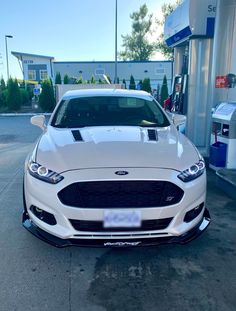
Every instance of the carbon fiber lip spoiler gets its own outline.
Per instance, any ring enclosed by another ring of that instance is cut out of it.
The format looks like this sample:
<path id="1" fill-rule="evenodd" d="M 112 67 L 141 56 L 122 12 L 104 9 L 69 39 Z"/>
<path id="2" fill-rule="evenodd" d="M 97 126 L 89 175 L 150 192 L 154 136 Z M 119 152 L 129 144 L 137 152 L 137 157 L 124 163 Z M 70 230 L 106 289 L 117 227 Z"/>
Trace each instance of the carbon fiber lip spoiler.
<path id="1" fill-rule="evenodd" d="M 180 236 L 171 237 L 145 238 L 140 238 L 124 239 L 120 238 L 114 239 L 62 239 L 52 235 L 46 232 L 41 229 L 30 220 L 28 215 L 26 211 L 23 212 L 22 223 L 23 225 L 28 231 L 41 240 L 59 248 L 70 246 L 74 246 L 101 247 L 128 247 L 147 246 L 151 246 L 165 244 L 185 244 L 195 239 L 205 231 L 209 224 L 211 220 L 209 212 L 206 208 L 203 217 L 199 223 L 193 228 L 191 230 Z"/>

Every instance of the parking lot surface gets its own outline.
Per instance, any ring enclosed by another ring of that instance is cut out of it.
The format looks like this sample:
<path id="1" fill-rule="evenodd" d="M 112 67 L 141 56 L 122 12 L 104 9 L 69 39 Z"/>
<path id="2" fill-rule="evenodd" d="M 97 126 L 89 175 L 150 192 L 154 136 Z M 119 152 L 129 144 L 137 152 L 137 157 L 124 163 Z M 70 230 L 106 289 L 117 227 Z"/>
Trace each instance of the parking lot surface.
<path id="1" fill-rule="evenodd" d="M 59 249 L 53 247 L 37 239 L 21 226 L 22 200 L 22 185 L 24 160 L 40 133 L 40 129 L 30 125 L 30 116 L 0 117 L 0 280 L 0 311 L 7 311 L 20 310 L 61 311 L 93 310 L 100 311 L 129 310 L 142 311 L 146 310 L 171 311 L 236 311 L 236 202 L 225 195 L 215 184 L 215 175 L 212 171 L 208 171 L 208 182 L 207 205 L 212 218 L 212 222 L 206 232 L 196 240 L 186 245 L 166 245 L 155 247 L 117 249 L 89 248 L 74 247 Z"/>

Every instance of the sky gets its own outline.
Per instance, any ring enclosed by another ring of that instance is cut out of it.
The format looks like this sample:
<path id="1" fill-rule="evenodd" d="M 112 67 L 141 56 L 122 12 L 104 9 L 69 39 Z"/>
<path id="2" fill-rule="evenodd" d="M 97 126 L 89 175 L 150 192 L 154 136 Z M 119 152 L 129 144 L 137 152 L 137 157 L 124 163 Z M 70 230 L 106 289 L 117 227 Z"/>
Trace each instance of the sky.
<path id="1" fill-rule="evenodd" d="M 22 78 L 22 74 L 17 60 L 10 52 L 14 51 L 51 56 L 57 61 L 109 61 L 114 60 L 115 54 L 115 0 L 41 0 L 37 2 L 30 0 L 0 0 L 0 76 L 6 77 L 6 58 L 5 35 L 12 35 L 13 39 L 7 39 L 9 62 L 9 72 L 12 77 Z M 137 11 L 142 4 L 146 3 L 149 11 L 156 16 L 161 16 L 161 6 L 165 3 L 171 3 L 176 2 L 173 0 L 117 0 L 118 6 L 117 14 L 118 18 L 117 39 L 118 51 L 122 50 L 122 40 L 121 35 L 129 34 L 131 31 L 131 24 L 130 13 Z M 164 59 L 162 55 L 156 54 L 153 59 L 159 60 Z"/>

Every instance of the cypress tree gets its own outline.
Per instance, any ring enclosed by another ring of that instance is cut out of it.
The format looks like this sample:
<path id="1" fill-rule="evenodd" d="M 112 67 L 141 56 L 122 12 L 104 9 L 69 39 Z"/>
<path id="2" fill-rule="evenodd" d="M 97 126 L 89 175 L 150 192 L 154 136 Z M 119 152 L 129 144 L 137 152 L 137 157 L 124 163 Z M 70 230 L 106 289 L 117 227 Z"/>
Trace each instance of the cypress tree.
<path id="1" fill-rule="evenodd" d="M 160 101 L 160 84 L 158 83 L 157 88 L 156 99 L 159 103 Z"/>
<path id="2" fill-rule="evenodd" d="M 145 92 L 151 93 L 151 91 L 150 78 L 145 78 L 142 83 L 142 90 L 147 91 Z"/>
<path id="3" fill-rule="evenodd" d="M 42 83 L 42 91 L 39 97 L 39 105 L 43 111 L 44 112 L 50 112 L 54 109 L 56 101 L 55 103 L 55 101 L 54 92 L 52 84 L 50 80 L 44 80 Z"/>
<path id="4" fill-rule="evenodd" d="M 161 89 L 160 102 L 160 103 L 163 107 L 164 104 L 164 102 L 168 97 L 168 88 L 166 75 L 164 75 L 163 81 Z"/>
<path id="5" fill-rule="evenodd" d="M 15 79 L 14 81 L 11 77 L 8 81 L 7 86 L 8 91 L 7 94 L 6 100 L 7 106 L 10 111 L 19 111 L 21 107 L 22 101 L 20 91 L 17 80 Z"/>
<path id="6" fill-rule="evenodd" d="M 55 80 L 55 84 L 61 84 L 62 83 L 61 76 L 60 72 L 57 72 L 56 75 Z"/>
<path id="7" fill-rule="evenodd" d="M 90 83 L 92 84 L 96 84 L 96 81 L 93 75 L 92 75 Z"/>
<path id="8" fill-rule="evenodd" d="M 131 74 L 130 79 L 129 89 L 134 89 L 135 91 L 136 87 L 135 81 L 133 76 L 133 74 L 132 76 Z"/>
<path id="9" fill-rule="evenodd" d="M 6 84 L 4 78 L 3 80 L 3 76 L 0 81 L 0 90 L 3 91 L 6 89 Z"/>
<path id="10" fill-rule="evenodd" d="M 63 83 L 65 84 L 69 84 L 69 77 L 66 73 L 64 76 Z"/>

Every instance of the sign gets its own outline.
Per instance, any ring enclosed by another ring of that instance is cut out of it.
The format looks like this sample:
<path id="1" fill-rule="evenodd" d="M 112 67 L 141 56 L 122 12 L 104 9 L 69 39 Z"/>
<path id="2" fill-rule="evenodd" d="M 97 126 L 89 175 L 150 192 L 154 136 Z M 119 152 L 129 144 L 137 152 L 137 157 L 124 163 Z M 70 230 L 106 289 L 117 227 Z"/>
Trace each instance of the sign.
<path id="1" fill-rule="evenodd" d="M 35 88 L 33 89 L 33 93 L 35 96 L 39 96 L 40 94 L 40 88 Z"/>
<path id="2" fill-rule="evenodd" d="M 227 88 L 228 86 L 228 81 L 227 76 L 216 76 L 215 84 L 215 88 Z"/>
<path id="3" fill-rule="evenodd" d="M 32 64 L 33 62 L 33 60 L 23 60 L 23 63 L 26 64 Z"/>

